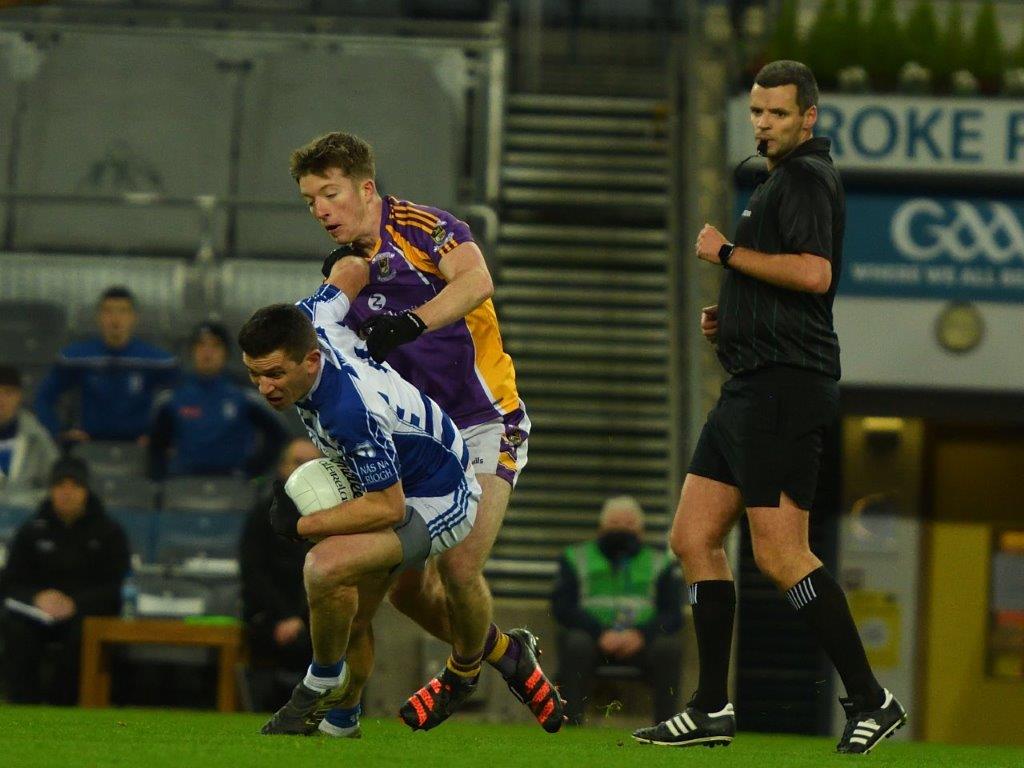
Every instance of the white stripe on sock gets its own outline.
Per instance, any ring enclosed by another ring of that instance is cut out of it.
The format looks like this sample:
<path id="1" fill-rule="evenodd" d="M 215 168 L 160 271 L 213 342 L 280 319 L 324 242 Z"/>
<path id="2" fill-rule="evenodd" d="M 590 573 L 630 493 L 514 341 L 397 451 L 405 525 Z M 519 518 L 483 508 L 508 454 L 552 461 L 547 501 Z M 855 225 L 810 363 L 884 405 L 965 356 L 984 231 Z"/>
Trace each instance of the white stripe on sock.
<path id="1" fill-rule="evenodd" d="M 786 595 L 791 605 L 798 610 L 804 607 L 817 597 L 817 595 L 810 580 L 810 576 L 809 575 L 786 591 Z"/>

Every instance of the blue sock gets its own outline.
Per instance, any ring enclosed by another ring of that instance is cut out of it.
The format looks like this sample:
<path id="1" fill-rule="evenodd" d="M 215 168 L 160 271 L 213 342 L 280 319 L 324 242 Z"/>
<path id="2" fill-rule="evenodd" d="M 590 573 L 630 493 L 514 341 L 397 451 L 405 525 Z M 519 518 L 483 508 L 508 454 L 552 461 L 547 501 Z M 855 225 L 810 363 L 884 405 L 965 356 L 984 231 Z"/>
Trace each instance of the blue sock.
<path id="1" fill-rule="evenodd" d="M 328 710 L 325 718 L 330 724 L 340 728 L 351 728 L 358 725 L 361 712 L 361 704 L 354 707 L 345 709 L 341 708 L 335 708 Z"/>
<path id="2" fill-rule="evenodd" d="M 310 670 L 313 676 L 323 678 L 333 678 L 338 677 L 341 673 L 343 662 L 343 658 L 335 663 L 330 665 L 321 665 L 313 661 L 310 666 Z"/>

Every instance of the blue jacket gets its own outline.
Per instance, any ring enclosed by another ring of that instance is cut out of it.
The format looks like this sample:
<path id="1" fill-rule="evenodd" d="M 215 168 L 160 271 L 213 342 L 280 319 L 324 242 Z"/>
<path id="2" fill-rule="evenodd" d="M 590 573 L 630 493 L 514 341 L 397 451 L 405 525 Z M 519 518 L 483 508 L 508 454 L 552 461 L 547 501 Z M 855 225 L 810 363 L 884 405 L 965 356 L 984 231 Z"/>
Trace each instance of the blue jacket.
<path id="1" fill-rule="evenodd" d="M 134 339 L 121 349 L 110 348 L 100 338 L 72 344 L 62 350 L 54 368 L 41 383 L 36 397 L 35 412 L 40 421 L 56 436 L 71 425 L 62 425 L 57 409 L 60 396 L 72 389 L 80 396 L 79 425 L 92 439 L 109 440 L 133 440 L 146 433 L 149 427 L 154 394 L 159 390 L 172 386 L 177 376 L 177 361 L 173 355 L 153 345 Z"/>
<path id="2" fill-rule="evenodd" d="M 264 404 L 257 394 L 225 374 L 213 377 L 202 377 L 193 373 L 185 376 L 175 390 L 158 396 L 150 441 L 150 473 L 158 480 L 166 475 L 241 474 L 257 475 L 267 470 L 272 464 L 286 437 L 286 431 L 280 421 Z M 175 453 L 168 463 L 168 455 L 173 447 Z"/>

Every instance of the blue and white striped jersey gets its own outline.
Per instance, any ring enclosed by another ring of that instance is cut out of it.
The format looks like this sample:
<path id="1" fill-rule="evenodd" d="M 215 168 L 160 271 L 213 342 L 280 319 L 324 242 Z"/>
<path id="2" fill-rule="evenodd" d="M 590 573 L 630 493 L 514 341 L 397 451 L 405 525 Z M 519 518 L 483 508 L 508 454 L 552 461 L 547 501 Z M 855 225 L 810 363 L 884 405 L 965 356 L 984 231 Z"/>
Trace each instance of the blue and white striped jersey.
<path id="1" fill-rule="evenodd" d="M 435 402 L 420 392 L 385 363 L 376 364 L 354 332 L 340 323 L 350 307 L 347 297 L 333 286 L 325 285 L 314 295 L 296 304 L 312 319 L 320 340 L 323 361 L 319 375 L 307 396 L 295 405 L 312 440 L 324 454 L 340 463 L 357 492 L 381 490 L 401 480 L 406 497 L 458 497 L 478 489 L 467 449 L 456 426 Z"/>

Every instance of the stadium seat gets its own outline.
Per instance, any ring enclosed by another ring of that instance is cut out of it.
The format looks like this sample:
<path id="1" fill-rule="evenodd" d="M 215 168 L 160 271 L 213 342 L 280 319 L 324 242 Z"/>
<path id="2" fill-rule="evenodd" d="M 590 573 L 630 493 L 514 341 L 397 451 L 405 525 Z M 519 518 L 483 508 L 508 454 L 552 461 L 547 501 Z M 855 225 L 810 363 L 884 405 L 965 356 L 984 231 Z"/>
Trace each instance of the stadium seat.
<path id="1" fill-rule="evenodd" d="M 4 505 L 5 498 L 0 497 L 0 544 L 4 544 L 10 541 L 22 523 L 34 514 L 34 510 L 25 506 Z"/>
<path id="2" fill-rule="evenodd" d="M 0 302 L 0 360 L 22 367 L 28 365 L 52 365 L 64 340 L 67 327 L 67 313 L 61 306 L 52 302 L 6 300 Z"/>
<path id="3" fill-rule="evenodd" d="M 139 510 L 151 510 L 156 508 L 159 485 L 145 478 L 132 476 L 126 477 L 103 475 L 94 480 L 93 489 L 108 509 L 122 507 Z"/>
<path id="4" fill-rule="evenodd" d="M 149 563 L 155 561 L 155 542 L 158 523 L 158 514 L 155 510 L 142 507 L 119 506 L 106 508 L 108 515 L 119 523 L 124 530 L 128 539 L 132 554 L 138 556 L 142 562 Z"/>
<path id="5" fill-rule="evenodd" d="M 237 558 L 241 533 L 247 513 L 236 511 L 217 511 L 213 512 L 178 510 L 166 510 L 160 515 L 156 538 L 156 561 L 166 564 L 180 564 L 195 557 L 218 558 Z"/>
<path id="6" fill-rule="evenodd" d="M 53 362 L 51 360 L 45 363 L 35 363 L 17 364 L 22 378 L 22 382 L 24 393 L 24 398 L 23 402 L 30 404 L 34 402 L 38 386 L 53 367 Z"/>
<path id="7" fill-rule="evenodd" d="M 21 524 L 34 513 L 30 508 L 21 506 L 2 506 L 4 498 L 0 497 L 0 569 L 6 564 L 8 546 Z"/>
<path id="8" fill-rule="evenodd" d="M 163 506 L 165 510 L 180 510 L 214 512 L 248 510 L 255 501 L 255 490 L 253 484 L 243 478 L 206 476 L 182 476 L 169 479 L 164 483 Z"/>
<path id="9" fill-rule="evenodd" d="M 146 453 L 145 449 L 131 442 L 111 441 L 90 441 L 77 444 L 73 450 L 74 455 L 87 463 L 93 476 L 98 479 L 113 478 L 144 478 L 146 473 Z"/>

